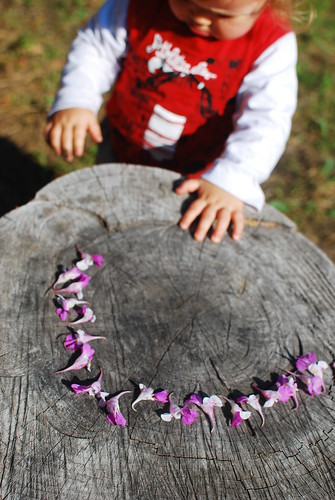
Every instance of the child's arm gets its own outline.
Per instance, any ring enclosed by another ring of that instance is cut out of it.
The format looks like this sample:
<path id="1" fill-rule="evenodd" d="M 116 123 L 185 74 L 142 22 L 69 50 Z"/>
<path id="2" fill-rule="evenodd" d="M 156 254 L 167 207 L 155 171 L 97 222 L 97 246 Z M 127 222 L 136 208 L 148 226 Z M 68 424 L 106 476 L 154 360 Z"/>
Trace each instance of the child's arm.
<path id="1" fill-rule="evenodd" d="M 181 220 L 181 227 L 187 229 L 200 214 L 200 220 L 195 235 L 196 240 L 201 241 L 212 224 L 217 222 L 211 237 L 212 241 L 220 241 L 230 222 L 234 225 L 232 236 L 238 240 L 243 230 L 242 208 L 241 204 L 260 211 L 264 203 L 264 195 L 259 184 L 267 179 L 283 152 L 291 129 L 291 119 L 296 107 L 297 93 L 296 61 L 297 57 L 296 39 L 294 33 L 289 33 L 270 46 L 257 60 L 251 70 L 242 83 L 237 96 L 237 110 L 234 116 L 234 130 L 228 138 L 224 152 L 214 163 L 212 168 L 203 175 L 198 186 L 191 180 L 185 181 L 176 191 L 179 195 L 197 190 L 198 198 L 189 208 Z"/>
<path id="2" fill-rule="evenodd" d="M 100 142 L 102 138 L 99 124 L 96 116 L 102 103 L 102 95 L 112 87 L 120 68 L 119 62 L 125 53 L 127 44 L 126 18 L 128 6 L 128 0 L 108 0 L 91 20 L 86 28 L 79 31 L 78 35 L 72 45 L 62 75 L 60 86 L 48 116 L 48 122 L 45 129 L 46 138 L 57 154 L 63 154 L 70 162 L 74 155 L 79 156 L 83 153 L 85 139 L 87 131 L 95 141 Z"/>

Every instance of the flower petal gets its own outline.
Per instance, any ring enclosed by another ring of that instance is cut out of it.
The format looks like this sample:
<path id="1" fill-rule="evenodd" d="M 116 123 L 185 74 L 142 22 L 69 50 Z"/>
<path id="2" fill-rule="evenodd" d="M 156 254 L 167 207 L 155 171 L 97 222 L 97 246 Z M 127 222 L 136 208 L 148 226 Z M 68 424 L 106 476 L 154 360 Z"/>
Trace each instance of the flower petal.
<path id="1" fill-rule="evenodd" d="M 166 390 L 161 390 L 163 391 L 154 392 L 153 397 L 157 402 L 163 403 L 167 403 L 168 401 L 168 391 Z"/>
<path id="2" fill-rule="evenodd" d="M 183 424 L 186 425 L 191 425 L 198 420 L 198 415 L 197 411 L 190 408 L 186 406 L 184 406 L 181 410 L 181 419 Z"/>
<path id="3" fill-rule="evenodd" d="M 305 355 L 299 356 L 296 361 L 296 367 L 299 371 L 303 371 L 308 369 L 309 365 L 316 363 L 317 359 L 315 354 L 313 352 L 309 352 Z"/>

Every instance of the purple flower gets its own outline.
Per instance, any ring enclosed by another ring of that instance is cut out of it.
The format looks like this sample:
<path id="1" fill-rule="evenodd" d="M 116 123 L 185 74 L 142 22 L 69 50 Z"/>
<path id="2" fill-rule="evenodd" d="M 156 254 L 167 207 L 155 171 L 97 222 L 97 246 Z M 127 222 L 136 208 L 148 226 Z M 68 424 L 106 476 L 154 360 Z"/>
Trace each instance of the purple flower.
<path id="1" fill-rule="evenodd" d="M 83 298 L 83 294 L 82 289 L 87 286 L 89 282 L 91 279 L 91 277 L 85 274 L 80 272 L 79 278 L 78 280 L 71 283 L 66 287 L 58 289 L 57 290 L 54 286 L 53 290 L 54 292 L 61 293 L 76 294 L 78 299 L 82 299 Z"/>
<path id="2" fill-rule="evenodd" d="M 308 392 L 311 396 L 318 395 L 325 391 L 325 387 L 323 379 L 323 370 L 328 368 L 327 362 L 323 361 L 317 361 L 316 355 L 310 351 L 308 354 L 298 357 L 296 362 L 296 366 L 298 370 L 303 373 L 294 373 L 288 372 L 301 380 L 306 386 Z"/>
<path id="3" fill-rule="evenodd" d="M 202 398 L 199 394 L 192 394 L 188 400 L 186 400 L 185 404 L 196 404 L 209 418 L 211 425 L 211 432 L 213 432 L 215 428 L 214 408 L 224 406 L 221 400 L 218 396 L 214 395 L 207 397 Z"/>
<path id="4" fill-rule="evenodd" d="M 67 316 L 69 313 L 69 311 L 67 311 L 62 308 L 57 308 L 56 311 L 57 314 L 62 321 L 66 321 Z"/>
<path id="5" fill-rule="evenodd" d="M 313 375 L 318 376 L 323 380 L 323 371 L 324 369 L 328 369 L 328 364 L 324 361 L 319 361 L 315 363 L 310 365 L 308 369 Z"/>
<path id="6" fill-rule="evenodd" d="M 76 245 L 77 252 L 79 253 L 81 260 L 76 263 L 76 266 L 79 270 L 84 271 L 94 264 L 98 267 L 102 267 L 101 266 L 104 261 L 104 259 L 102 255 L 96 254 L 90 254 L 83 252 Z"/>
<path id="7" fill-rule="evenodd" d="M 71 387 L 75 394 L 87 393 L 92 397 L 100 397 L 101 390 L 102 370 L 101 368 L 100 370 L 100 375 L 98 379 L 94 382 L 90 384 L 87 386 L 76 384 L 71 384 Z"/>
<path id="8" fill-rule="evenodd" d="M 99 336 L 94 336 L 86 333 L 84 330 L 79 329 L 73 334 L 68 334 L 65 339 L 64 344 L 65 349 L 68 350 L 79 350 L 83 344 L 87 343 L 91 341 L 100 339 L 104 339 L 107 337 Z"/>
<path id="9" fill-rule="evenodd" d="M 252 394 L 248 396 L 248 397 L 244 395 L 238 397 L 236 401 L 239 403 L 243 404 L 243 403 L 248 405 L 255 409 L 259 414 L 260 415 L 262 420 L 262 424 L 260 425 L 264 426 L 265 420 L 261 405 L 260 405 L 259 401 L 259 397 L 254 394 Z"/>
<path id="10" fill-rule="evenodd" d="M 322 378 L 318 376 L 312 376 L 308 374 L 296 374 L 296 375 L 306 386 L 308 392 L 312 397 L 315 395 L 319 395 L 326 390 L 325 389 L 324 383 Z"/>
<path id="11" fill-rule="evenodd" d="M 256 390 L 260 392 L 266 400 L 263 407 L 271 407 L 277 402 L 286 403 L 292 397 L 295 403 L 296 410 L 299 406 L 296 394 L 298 390 L 296 382 L 293 378 L 288 378 L 283 375 L 278 378 L 276 385 L 277 389 L 261 390 L 255 383 L 253 386 Z"/>
<path id="12" fill-rule="evenodd" d="M 173 419 L 177 420 L 181 419 L 185 425 L 190 425 L 197 421 L 198 417 L 198 413 L 194 410 L 193 410 L 186 406 L 180 407 L 174 403 L 173 404 L 172 397 L 173 393 L 170 393 L 168 397 L 169 405 L 169 412 L 161 414 L 162 420 L 169 422 Z"/>
<path id="13" fill-rule="evenodd" d="M 107 413 L 107 419 L 111 424 L 116 425 L 121 425 L 122 427 L 126 426 L 126 419 L 122 414 L 120 410 L 119 403 L 119 399 L 122 395 L 130 393 L 132 391 L 123 391 L 111 398 L 106 401 L 106 397 L 109 396 L 109 393 L 101 392 L 100 395 L 101 398 L 99 402 L 99 406 L 106 409 Z"/>
<path id="14" fill-rule="evenodd" d="M 91 361 L 93 359 L 94 351 L 89 344 L 86 343 L 81 346 L 81 354 L 76 359 L 72 365 L 62 370 L 59 370 L 55 372 L 58 373 L 63 373 L 74 370 L 78 370 L 83 368 L 86 367 L 88 371 L 90 371 Z"/>
<path id="15" fill-rule="evenodd" d="M 162 403 L 166 403 L 168 401 L 167 396 L 167 390 L 159 391 L 155 392 L 155 390 L 150 387 L 146 387 L 144 384 L 140 383 L 139 385 L 140 393 L 136 400 L 132 403 L 132 407 L 136 412 L 135 405 L 142 401 L 146 400 L 151 401 L 157 401 Z"/>
<path id="16" fill-rule="evenodd" d="M 57 301 L 60 305 L 60 307 L 56 309 L 56 312 L 62 321 L 66 321 L 67 317 L 71 312 L 71 308 L 72 309 L 79 305 L 88 304 L 88 302 L 79 300 L 74 298 L 68 298 L 66 299 L 60 295 L 57 295 Z"/>
<path id="17" fill-rule="evenodd" d="M 302 381 L 303 384 L 306 385 L 306 388 L 309 394 L 313 397 L 315 396 L 313 395 L 320 395 L 325 389 L 324 385 L 323 378 L 319 376 L 314 376 L 308 373 L 292 373 L 292 375 Z M 287 372 L 290 373 L 292 372 Z"/>
<path id="18" fill-rule="evenodd" d="M 308 369 L 311 364 L 315 364 L 317 360 L 316 355 L 312 352 L 310 352 L 305 355 L 299 356 L 296 361 L 296 368 L 300 371 L 308 370 Z"/>
<path id="19" fill-rule="evenodd" d="M 55 292 L 57 287 L 64 284 L 65 283 L 79 279 L 82 273 L 81 272 L 77 267 L 74 267 L 69 270 L 67 270 L 60 274 L 54 284 L 53 283 L 53 288 L 52 288 Z"/>
<path id="20" fill-rule="evenodd" d="M 277 390 L 263 390 L 258 387 L 259 386 L 254 385 L 255 389 L 259 391 L 262 395 L 266 401 L 263 406 L 266 407 L 271 407 L 278 401 L 278 397 L 279 395 Z"/>
<path id="21" fill-rule="evenodd" d="M 222 396 L 230 405 L 233 418 L 232 419 L 230 426 L 233 427 L 238 426 L 243 422 L 241 421 L 245 420 L 249 419 L 251 415 L 251 411 L 243 411 L 243 409 L 236 403 L 228 398 Z"/>
<path id="22" fill-rule="evenodd" d="M 276 383 L 278 390 L 279 395 L 277 400 L 284 403 L 288 401 L 291 397 L 294 401 L 295 405 L 295 409 L 298 409 L 299 404 L 297 399 L 297 395 L 298 389 L 295 379 L 291 377 L 287 378 L 285 375 L 281 375 L 278 379 Z"/>
<path id="23" fill-rule="evenodd" d="M 198 420 L 198 413 L 190 408 L 186 406 L 185 406 L 181 408 L 181 419 L 184 425 L 191 425 Z"/>
<path id="24" fill-rule="evenodd" d="M 85 305 L 79 310 L 78 311 L 79 317 L 76 321 L 68 322 L 69 325 L 75 325 L 90 322 L 95 322 L 96 318 L 94 314 L 92 309 L 87 307 Z"/>

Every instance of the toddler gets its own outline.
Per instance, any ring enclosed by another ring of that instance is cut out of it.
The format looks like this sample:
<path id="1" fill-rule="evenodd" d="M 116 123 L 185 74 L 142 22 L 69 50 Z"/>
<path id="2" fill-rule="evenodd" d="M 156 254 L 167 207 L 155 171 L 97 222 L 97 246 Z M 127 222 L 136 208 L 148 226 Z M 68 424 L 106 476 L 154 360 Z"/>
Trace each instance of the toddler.
<path id="1" fill-rule="evenodd" d="M 79 33 L 71 48 L 58 91 L 46 125 L 47 140 L 58 155 L 64 154 L 68 161 L 83 154 L 86 133 L 99 143 L 104 139 L 96 115 L 102 103 L 102 95 L 113 87 L 106 110 L 111 148 L 117 162 L 158 166 L 180 172 L 184 178 L 175 192 L 179 194 L 196 193 L 196 197 L 180 220 L 180 228 L 187 229 L 197 220 L 194 239 L 202 241 L 214 223 L 211 240 L 219 243 L 232 223 L 232 237 L 237 240 L 241 237 L 244 225 L 243 205 L 261 210 L 265 198 L 259 184 L 265 181 L 283 153 L 291 129 L 291 119 L 296 107 L 297 86 L 296 67 L 297 54 L 296 39 L 289 22 L 295 0 L 109 0 Z"/>

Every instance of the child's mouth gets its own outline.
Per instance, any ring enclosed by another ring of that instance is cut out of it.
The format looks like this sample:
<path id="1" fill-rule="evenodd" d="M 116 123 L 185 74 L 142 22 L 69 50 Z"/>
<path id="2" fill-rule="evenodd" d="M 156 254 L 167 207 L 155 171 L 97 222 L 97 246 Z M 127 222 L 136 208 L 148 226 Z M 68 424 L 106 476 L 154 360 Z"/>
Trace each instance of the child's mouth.
<path id="1" fill-rule="evenodd" d="M 195 34 L 199 36 L 206 37 L 210 37 L 211 35 L 207 27 L 202 28 L 202 27 L 197 25 L 191 24 L 189 24 L 189 29 Z"/>

